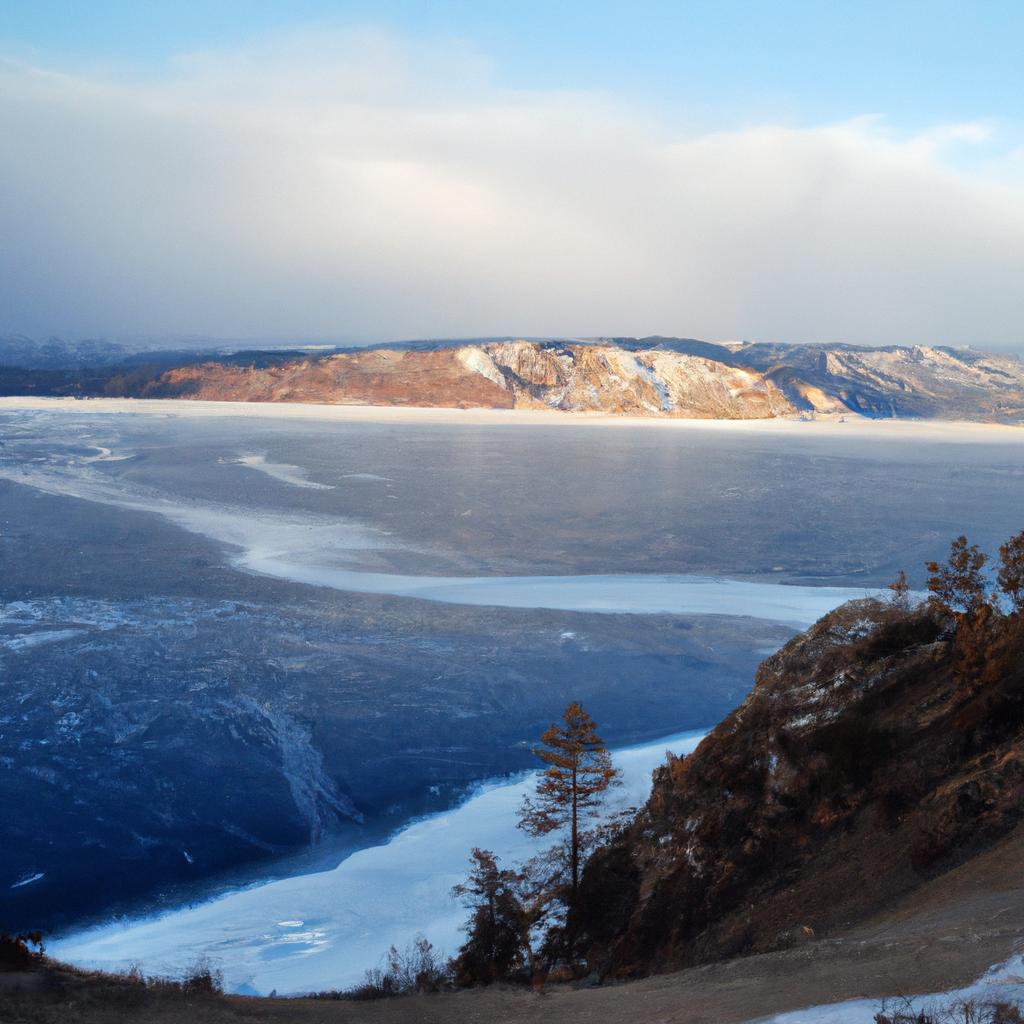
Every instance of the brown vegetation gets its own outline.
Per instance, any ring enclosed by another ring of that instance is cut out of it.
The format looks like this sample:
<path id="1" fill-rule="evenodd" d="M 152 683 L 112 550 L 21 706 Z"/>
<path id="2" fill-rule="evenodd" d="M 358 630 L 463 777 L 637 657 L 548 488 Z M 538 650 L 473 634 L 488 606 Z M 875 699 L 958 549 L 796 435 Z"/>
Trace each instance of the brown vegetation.
<path id="1" fill-rule="evenodd" d="M 947 565 L 930 565 L 932 601 L 919 608 L 903 608 L 898 588 L 893 602 L 859 601 L 836 610 L 761 665 L 753 693 L 686 759 L 673 758 L 656 772 L 652 797 L 623 836 L 595 855 L 585 872 L 581 898 L 581 942 L 593 968 L 619 977 L 787 946 L 808 927 L 819 937 L 849 920 L 865 915 L 984 848 L 1012 829 L 1024 813 L 1024 617 L 1016 606 L 1007 612 L 985 590 L 983 553 L 959 537 Z"/>

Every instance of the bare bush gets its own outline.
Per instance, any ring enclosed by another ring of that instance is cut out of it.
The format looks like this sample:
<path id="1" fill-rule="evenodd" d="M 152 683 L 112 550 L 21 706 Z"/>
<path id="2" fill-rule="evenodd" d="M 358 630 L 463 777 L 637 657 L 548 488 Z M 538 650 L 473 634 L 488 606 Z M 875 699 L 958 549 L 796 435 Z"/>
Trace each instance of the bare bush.
<path id="1" fill-rule="evenodd" d="M 1002 1001 L 955 1000 L 947 1003 L 918 1008 L 908 999 L 895 1000 L 893 1008 L 889 1007 L 889 1001 L 883 1003 L 881 1011 L 874 1018 L 875 1024 L 1024 1024 L 1024 1017 L 1018 1004 Z"/>
<path id="2" fill-rule="evenodd" d="M 420 934 L 403 952 L 393 945 L 382 959 L 382 965 L 366 971 L 363 982 L 357 986 L 339 993 L 321 993 L 319 997 L 330 997 L 357 1000 L 369 1000 L 404 995 L 440 992 L 451 984 L 451 968 L 426 937 Z"/>
<path id="3" fill-rule="evenodd" d="M 182 991 L 189 995 L 214 995 L 223 993 L 223 973 L 206 956 L 199 956 L 186 969 L 181 980 Z"/>

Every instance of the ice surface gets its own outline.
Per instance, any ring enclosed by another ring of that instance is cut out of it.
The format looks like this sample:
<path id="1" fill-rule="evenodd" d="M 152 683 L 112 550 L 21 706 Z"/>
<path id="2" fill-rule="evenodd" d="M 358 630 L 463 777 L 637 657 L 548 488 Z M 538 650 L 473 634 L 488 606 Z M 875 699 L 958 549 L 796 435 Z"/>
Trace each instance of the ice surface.
<path id="1" fill-rule="evenodd" d="M 43 872 L 37 872 L 24 877 L 10 886 L 9 889 L 17 889 L 34 883 L 44 878 L 46 874 Z"/>
<path id="2" fill-rule="evenodd" d="M 291 485 L 304 488 L 320 490 L 331 490 L 332 486 L 308 480 L 306 471 L 301 467 L 290 464 L 268 462 L 264 455 L 250 455 L 241 457 L 237 460 L 238 464 L 262 473 L 272 478 Z"/>
<path id="3" fill-rule="evenodd" d="M 806 627 L 842 603 L 878 592 L 857 588 L 817 587 L 760 583 L 699 576 L 667 575 L 663 576 L 621 575 L 489 577 L 439 577 L 368 573 L 248 553 L 238 559 L 239 564 L 259 573 L 346 591 L 408 597 L 464 605 L 616 613 L 692 615 L 709 614 L 754 617 Z"/>
<path id="4" fill-rule="evenodd" d="M 517 806 L 535 781 L 533 775 L 517 780 L 486 784 L 458 808 L 410 824 L 384 845 L 357 851 L 331 871 L 303 875 L 262 884 L 156 918 L 119 922 L 71 935 L 48 945 L 57 958 L 92 967 L 122 969 L 134 961 L 147 973 L 174 973 L 204 954 L 224 971 L 226 986 L 234 991 L 265 994 L 275 989 L 282 994 L 345 987 L 359 982 L 392 943 L 402 948 L 420 932 L 441 949 L 451 954 L 462 941 L 461 927 L 468 914 L 451 896 L 451 887 L 464 879 L 472 846 L 493 849 L 506 863 L 528 857 L 543 845 L 515 828 Z M 664 760 L 666 749 L 679 754 L 694 750 L 702 734 L 689 733 L 614 752 L 625 784 L 615 791 L 609 807 L 639 806 L 649 793 L 651 771 Z"/>
<path id="5" fill-rule="evenodd" d="M 70 411 L 76 414 L 142 414 L 181 418 L 230 418 L 400 424 L 442 424 L 518 426 L 585 426 L 598 429 L 654 429 L 668 431 L 731 434 L 755 434 L 771 437 L 859 437 L 871 440 L 901 438 L 945 442 L 1019 445 L 1024 439 L 1024 432 L 1017 426 L 936 420 L 874 420 L 850 416 L 843 421 L 805 420 L 780 417 L 760 420 L 725 420 L 627 416 L 547 410 L 505 409 L 462 409 L 295 403 L 262 403 L 120 398 L 80 400 L 26 396 L 0 397 L 0 411 Z"/>
<path id="6" fill-rule="evenodd" d="M 693 575 L 431 576 L 362 572 L 346 567 L 360 551 L 413 547 L 377 528 L 337 517 L 299 512 L 285 514 L 189 500 L 101 473 L 76 461 L 63 464 L 0 466 L 0 476 L 48 492 L 160 515 L 186 529 L 231 546 L 233 564 L 245 570 L 283 579 L 351 592 L 387 595 L 464 605 L 613 613 L 749 616 L 804 627 L 843 602 L 875 593 L 861 588 L 815 587 L 744 581 Z M 280 478 L 302 470 L 277 464 L 245 462 Z"/>
<path id="7" fill-rule="evenodd" d="M 58 630 L 42 631 L 24 634 L 18 634 L 8 637 L 0 636 L 0 648 L 5 648 L 16 651 L 73 638 L 82 635 L 86 631 L 79 629 L 64 629 Z"/>

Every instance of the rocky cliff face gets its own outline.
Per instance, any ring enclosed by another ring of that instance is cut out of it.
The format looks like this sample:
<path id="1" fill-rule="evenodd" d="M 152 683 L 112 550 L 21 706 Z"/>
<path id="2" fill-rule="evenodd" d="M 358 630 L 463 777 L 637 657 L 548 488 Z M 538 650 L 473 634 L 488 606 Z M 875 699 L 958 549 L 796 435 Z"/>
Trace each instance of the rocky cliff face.
<path id="1" fill-rule="evenodd" d="M 646 416 L 746 419 L 807 414 L 926 417 L 1001 422 L 1024 422 L 1024 364 L 1013 358 L 929 347 L 875 349 L 834 346 L 715 345 L 670 339 L 618 340 L 594 343 L 509 341 L 409 349 L 371 349 L 315 358 L 299 357 L 253 362 L 204 362 L 139 376 L 110 378 L 104 394 L 198 399 L 448 407 L 551 409 Z"/>
<path id="2" fill-rule="evenodd" d="M 584 915 L 579 925 L 592 963 L 616 976 L 783 947 L 884 908 L 897 897 L 997 840 L 1020 820 L 1024 808 L 1024 626 L 1019 615 L 999 622 L 988 634 L 980 661 L 976 650 L 965 663 L 964 641 L 951 639 L 951 623 L 928 610 L 899 614 L 876 601 L 863 601 L 839 608 L 762 664 L 751 696 L 716 728 L 690 758 L 672 759 L 655 773 L 652 796 L 628 830 L 590 862 L 584 881 Z"/>

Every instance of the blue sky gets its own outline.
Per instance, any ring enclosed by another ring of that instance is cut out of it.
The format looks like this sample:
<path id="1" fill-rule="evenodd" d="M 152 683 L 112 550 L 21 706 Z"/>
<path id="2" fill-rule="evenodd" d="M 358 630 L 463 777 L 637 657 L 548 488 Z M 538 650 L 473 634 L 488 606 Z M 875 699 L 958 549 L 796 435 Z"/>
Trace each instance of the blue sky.
<path id="1" fill-rule="evenodd" d="M 998 119 L 1019 124 L 1024 80 L 1024 4 L 1013 2 L 871 2 L 808 0 L 616 3 L 602 2 L 450 2 L 341 2 L 325 0 L 206 0 L 195 2 L 5 0 L 0 17 L 0 37 L 7 50 L 78 62 L 124 63 L 156 73 L 177 53 L 220 47 L 297 26 L 376 25 L 407 35 L 464 39 L 493 58 L 497 80 L 514 87 L 594 89 L 656 105 L 699 121 L 740 122 L 769 117 L 821 121 L 878 113 L 909 129 L 944 120 Z"/>
<path id="2" fill-rule="evenodd" d="M 0 236 L 0 333 L 130 336 L 171 334 L 358 342 L 407 336 L 670 334 L 718 339 L 940 343 L 1022 350 L 1024 251 L 1023 3 L 726 2 L 666 3 L 272 2 L 0 1 Z"/>

